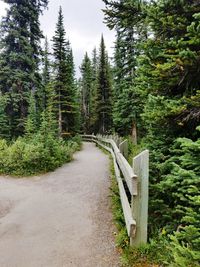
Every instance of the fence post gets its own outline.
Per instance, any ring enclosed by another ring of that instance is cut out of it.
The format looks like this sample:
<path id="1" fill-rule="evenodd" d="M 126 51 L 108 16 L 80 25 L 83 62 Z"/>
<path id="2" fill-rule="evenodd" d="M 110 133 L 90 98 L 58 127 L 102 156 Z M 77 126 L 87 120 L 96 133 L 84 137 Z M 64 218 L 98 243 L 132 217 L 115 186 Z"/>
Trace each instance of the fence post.
<path id="1" fill-rule="evenodd" d="M 126 140 L 122 141 L 119 145 L 119 149 L 120 151 L 127 160 L 128 156 L 128 142 L 129 141 Z"/>
<path id="2" fill-rule="evenodd" d="M 145 150 L 133 159 L 133 169 L 138 178 L 137 186 L 138 188 L 138 192 L 137 196 L 132 196 L 131 205 L 132 210 L 133 218 L 136 222 L 136 234 L 134 238 L 135 239 L 131 239 L 131 245 L 136 246 L 138 246 L 147 242 L 147 234 L 148 212 L 148 198 L 149 176 L 149 151 Z"/>

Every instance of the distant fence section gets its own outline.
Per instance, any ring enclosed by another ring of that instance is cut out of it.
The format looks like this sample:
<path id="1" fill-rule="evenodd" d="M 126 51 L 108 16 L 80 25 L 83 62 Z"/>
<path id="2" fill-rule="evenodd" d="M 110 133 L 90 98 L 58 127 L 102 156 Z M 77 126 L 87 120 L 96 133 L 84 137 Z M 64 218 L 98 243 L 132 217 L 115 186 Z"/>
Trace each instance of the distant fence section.
<path id="1" fill-rule="evenodd" d="M 138 246 L 147 242 L 147 234 L 148 212 L 148 198 L 149 176 L 149 151 L 145 150 L 134 158 L 133 159 L 133 166 L 130 165 L 127 160 L 128 156 L 128 144 L 127 140 L 123 140 L 117 136 L 86 135 L 82 135 L 82 139 L 85 141 L 93 142 L 97 144 L 105 149 L 110 152 L 113 158 L 115 174 L 118 184 L 121 202 L 122 207 L 128 235 L 130 238 L 130 245 L 134 246 Z"/>

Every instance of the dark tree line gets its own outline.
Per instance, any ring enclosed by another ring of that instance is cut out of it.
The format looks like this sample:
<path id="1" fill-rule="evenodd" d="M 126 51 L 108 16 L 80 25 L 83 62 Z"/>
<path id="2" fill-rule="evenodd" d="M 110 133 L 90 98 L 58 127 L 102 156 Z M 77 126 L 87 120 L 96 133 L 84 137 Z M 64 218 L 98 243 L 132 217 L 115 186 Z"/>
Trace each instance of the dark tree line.
<path id="1" fill-rule="evenodd" d="M 51 111 L 56 122 L 56 129 L 58 136 L 66 137 L 74 134 L 80 130 L 86 133 L 96 132 L 107 133 L 112 131 L 113 124 L 112 111 L 112 95 L 111 68 L 105 46 L 103 35 L 98 54 L 95 48 L 91 60 L 86 53 L 81 68 L 82 78 L 80 84 L 80 96 L 75 76 L 75 68 L 73 58 L 73 54 L 70 42 L 66 37 L 66 33 L 64 25 L 64 16 L 60 7 L 55 33 L 52 40 L 52 53 L 46 37 L 45 42 L 44 51 L 41 47 L 41 41 L 44 37 L 40 29 L 39 16 L 48 5 L 48 1 L 4 1 L 9 4 L 7 15 L 2 19 L 1 26 L 1 35 L 0 44 L 1 48 L 0 59 L 0 88 L 1 96 L 0 100 L 1 112 L 1 128 L 0 133 L 2 137 L 10 139 L 23 135 L 28 131 L 32 133 L 37 131 L 48 116 L 47 108 L 51 107 Z"/>
<path id="2" fill-rule="evenodd" d="M 105 4 L 104 14 L 108 27 L 116 31 L 114 66 L 114 99 L 113 118 L 115 131 L 122 135 L 132 134 L 139 142 L 150 149 L 151 174 L 150 172 L 149 232 L 151 237 L 156 236 L 158 238 L 163 229 L 170 237 L 172 241 L 170 246 L 171 252 L 169 259 L 164 254 L 166 245 L 162 247 L 163 251 L 163 262 L 169 260 L 170 266 L 198 266 L 200 259 L 198 248 L 200 244 L 199 239 L 200 232 L 199 225 L 200 221 L 198 204 L 199 200 L 199 148 L 200 100 L 200 45 L 200 37 L 199 33 L 200 23 L 200 2 L 195 0 L 158 0 L 154 1 L 138 0 L 121 0 L 117 1 L 103 0 Z"/>
<path id="3" fill-rule="evenodd" d="M 80 82 L 82 114 L 83 129 L 82 129 L 84 133 L 100 133 L 105 134 L 113 132 L 113 118 L 112 112 L 113 108 L 112 89 L 112 81 L 111 68 L 106 50 L 103 35 L 100 44 L 99 53 L 97 58 L 96 48 L 93 52 L 92 60 L 89 58 L 87 52 L 84 58 L 82 63 L 81 68 L 82 77 Z"/>
<path id="4" fill-rule="evenodd" d="M 32 114 L 33 130 L 36 131 L 39 129 L 43 119 L 45 111 L 50 104 L 57 123 L 57 131 L 59 136 L 66 136 L 74 134 L 78 127 L 77 122 L 78 115 L 77 92 L 76 88 L 73 55 L 69 40 L 66 41 L 62 10 L 60 9 L 55 34 L 53 38 L 53 62 L 50 56 L 48 41 L 46 39 L 44 52 L 40 43 L 44 37 L 40 29 L 39 17 L 42 12 L 48 6 L 48 1 L 44 0 L 43 1 L 21 0 L 19 1 L 5 1 L 9 6 L 7 14 L 2 20 L 1 24 L 0 55 L 0 88 L 1 96 L 0 100 L 1 112 L 1 136 L 10 139 L 23 135 L 26 131 L 26 123 L 31 110 Z M 43 70 L 39 67 L 43 64 Z"/>

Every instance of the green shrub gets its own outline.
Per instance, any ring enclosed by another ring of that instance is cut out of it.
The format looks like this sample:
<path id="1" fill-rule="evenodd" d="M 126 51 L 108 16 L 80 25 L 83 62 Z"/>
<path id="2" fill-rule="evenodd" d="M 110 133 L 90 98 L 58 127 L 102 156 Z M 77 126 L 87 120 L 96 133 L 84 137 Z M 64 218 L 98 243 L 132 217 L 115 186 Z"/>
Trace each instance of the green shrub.
<path id="1" fill-rule="evenodd" d="M 196 267 L 200 266 L 200 250 L 199 252 L 200 244 L 200 233 L 199 228 L 198 228 L 191 225 L 189 226 L 184 227 L 178 232 L 177 232 L 170 236 L 171 238 L 170 249 L 172 253 L 173 258 L 173 262 L 169 262 L 169 266 L 178 267 Z"/>
<path id="2" fill-rule="evenodd" d="M 133 248 L 128 245 L 127 240 L 128 240 L 123 221 L 121 208 L 119 206 L 119 196 L 115 184 L 112 187 L 112 196 L 114 211 L 114 218 L 117 223 L 119 232 L 116 239 L 117 244 L 122 250 L 122 263 L 126 266 L 159 266 L 182 267 L 195 267 L 200 266 L 200 208 L 200 196 L 199 192 L 200 186 L 200 138 L 195 141 L 185 138 L 178 138 L 173 147 L 169 148 L 170 153 L 166 158 L 157 152 L 156 157 L 151 157 L 151 167 L 150 178 L 151 192 L 149 204 L 150 204 L 149 229 L 149 243 L 138 248 Z M 143 145 L 135 147 L 129 140 L 129 152 L 132 158 L 140 149 Z M 200 130 L 199 126 L 196 130 Z"/>
<path id="3" fill-rule="evenodd" d="M 43 136 L 40 133 L 32 136 L 32 138 L 29 137 L 19 138 L 14 142 L 9 145 L 5 140 L 0 140 L 0 173 L 3 174 L 18 176 L 33 175 L 37 173 L 43 173 L 48 171 L 52 171 L 66 162 L 68 162 L 73 158 L 73 154 L 76 150 L 80 149 L 80 142 L 78 137 L 71 139 L 73 140 L 63 141 L 62 139 L 54 138 L 51 134 Z"/>

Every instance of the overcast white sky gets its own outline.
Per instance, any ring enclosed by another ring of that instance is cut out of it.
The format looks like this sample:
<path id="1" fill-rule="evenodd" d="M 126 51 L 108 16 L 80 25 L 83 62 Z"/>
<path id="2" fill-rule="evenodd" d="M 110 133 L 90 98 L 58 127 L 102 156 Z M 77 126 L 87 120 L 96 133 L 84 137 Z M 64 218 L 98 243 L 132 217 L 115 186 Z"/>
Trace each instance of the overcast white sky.
<path id="1" fill-rule="evenodd" d="M 104 8 L 104 3 L 100 0 L 49 0 L 48 10 L 44 10 L 44 14 L 41 18 L 41 27 L 45 36 L 46 34 L 50 40 L 54 34 L 55 26 L 57 21 L 59 6 L 62 6 L 63 11 L 66 34 L 70 41 L 73 50 L 76 67 L 78 73 L 78 66 L 80 66 L 81 62 L 86 51 L 90 54 L 94 47 L 99 47 L 100 40 L 102 32 L 104 34 L 105 42 L 110 56 L 112 56 L 112 50 L 114 39 L 114 32 L 111 32 L 103 23 L 103 13 L 100 9 Z M 5 9 L 7 5 L 0 0 L 0 18 L 6 14 Z"/>

